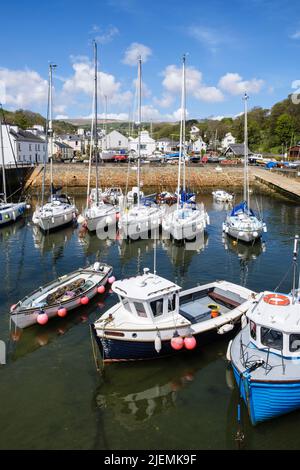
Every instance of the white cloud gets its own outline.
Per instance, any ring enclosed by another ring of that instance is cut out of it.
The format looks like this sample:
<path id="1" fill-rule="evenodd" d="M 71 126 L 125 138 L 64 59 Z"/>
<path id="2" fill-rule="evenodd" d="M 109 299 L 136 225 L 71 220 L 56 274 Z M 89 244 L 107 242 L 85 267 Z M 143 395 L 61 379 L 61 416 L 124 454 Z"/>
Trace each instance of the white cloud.
<path id="1" fill-rule="evenodd" d="M 186 87 L 187 93 L 193 96 L 197 99 L 202 101 L 213 102 L 221 102 L 224 98 L 222 92 L 218 88 L 206 86 L 202 81 L 202 73 L 197 69 L 193 67 L 186 67 Z M 163 81 L 163 85 L 167 92 L 173 94 L 179 94 L 181 90 L 182 86 L 182 68 L 174 65 L 170 65 L 166 67 L 163 73 L 164 78 Z"/>
<path id="2" fill-rule="evenodd" d="M 36 71 L 30 70 L 10 70 L 6 68 L 0 68 L 0 80 L 2 92 L 2 105 L 9 105 L 22 108 L 30 107 L 34 105 L 47 103 L 47 91 L 48 87 L 47 80 L 44 80 Z"/>
<path id="3" fill-rule="evenodd" d="M 94 67 L 90 62 L 84 61 L 76 62 L 72 65 L 74 72 L 73 76 L 64 81 L 63 92 L 66 95 L 73 95 L 82 93 L 92 96 L 94 85 Z M 116 81 L 115 77 L 113 75 L 100 71 L 98 74 L 98 78 L 99 94 L 107 97 L 110 103 L 121 105 L 128 105 L 132 99 L 132 93 L 129 91 L 121 92 L 121 83 Z"/>
<path id="4" fill-rule="evenodd" d="M 161 98 L 159 99 L 154 97 L 154 99 L 153 100 L 156 105 L 163 108 L 168 108 L 173 104 L 174 100 L 174 96 L 171 96 L 173 95 L 167 93 L 163 93 Z"/>
<path id="5" fill-rule="evenodd" d="M 69 118 L 69 116 L 67 115 L 61 114 L 57 114 L 59 115 L 55 116 L 55 119 L 58 120 L 65 120 Z"/>
<path id="6" fill-rule="evenodd" d="M 142 84 L 142 97 L 147 98 L 149 98 L 152 94 L 152 92 L 148 85 L 143 81 Z M 138 79 L 134 79 L 133 82 L 133 86 L 136 90 L 137 89 L 138 83 Z"/>
<path id="7" fill-rule="evenodd" d="M 240 95 L 245 92 L 252 93 L 259 93 L 261 89 L 264 84 L 264 80 L 254 78 L 250 80 L 243 80 L 241 76 L 237 73 L 227 73 L 220 79 L 219 83 L 219 87 L 223 90 L 233 95 Z"/>
<path id="8" fill-rule="evenodd" d="M 139 57 L 141 56 L 143 62 L 146 62 L 148 59 L 152 54 L 152 50 L 147 46 L 140 43 L 138 43 L 134 42 L 129 46 L 125 52 L 124 58 L 123 59 L 123 63 L 128 65 L 133 66 L 137 65 Z"/>
<path id="9" fill-rule="evenodd" d="M 114 37 L 119 34 L 119 31 L 117 27 L 111 25 L 106 29 L 108 30 L 104 30 L 100 27 L 96 25 L 94 25 L 92 29 L 91 33 L 95 35 L 94 39 L 95 39 L 97 43 L 102 44 L 106 44 L 113 40 Z"/>
<path id="10" fill-rule="evenodd" d="M 187 30 L 188 34 L 195 39 L 200 42 L 209 49 L 213 53 L 217 51 L 217 47 L 224 41 L 221 37 L 219 31 L 215 30 L 215 29 L 204 26 L 190 26 Z"/>
<path id="11" fill-rule="evenodd" d="M 172 118 L 170 119 L 175 119 L 176 121 L 180 121 L 182 116 L 182 108 L 180 108 L 175 111 L 174 111 L 170 117 Z M 186 118 L 188 118 L 189 114 L 187 110 L 186 113 Z"/>
<path id="12" fill-rule="evenodd" d="M 300 30 L 296 31 L 294 34 L 290 35 L 291 40 L 292 39 L 296 39 L 296 40 L 300 39 Z"/>
<path id="13" fill-rule="evenodd" d="M 99 113 L 101 114 L 98 114 L 98 119 L 103 120 L 106 118 L 109 120 L 113 120 L 128 121 L 129 117 L 128 113 L 108 113 L 107 116 L 103 113 Z M 94 116 L 95 115 L 91 114 L 86 116 L 82 116 L 78 119 L 90 119 L 90 120 L 94 118 Z"/>

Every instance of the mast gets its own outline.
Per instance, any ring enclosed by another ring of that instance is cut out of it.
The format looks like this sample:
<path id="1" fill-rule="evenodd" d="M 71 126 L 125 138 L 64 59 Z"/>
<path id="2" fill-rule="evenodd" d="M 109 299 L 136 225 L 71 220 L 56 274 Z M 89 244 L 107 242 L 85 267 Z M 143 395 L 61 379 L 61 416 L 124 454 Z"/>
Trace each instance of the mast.
<path id="1" fill-rule="evenodd" d="M 107 111 L 108 107 L 107 105 L 108 101 L 107 99 L 107 95 L 104 96 L 105 102 L 105 122 L 104 126 L 105 136 L 105 149 L 106 151 L 108 147 L 107 142 Z"/>
<path id="2" fill-rule="evenodd" d="M 299 272 L 298 289 L 296 289 L 296 283 L 297 267 L 298 247 L 299 241 L 299 237 L 300 236 L 296 235 L 294 240 L 293 259 L 294 270 L 293 277 L 293 284 L 292 293 L 293 303 L 295 303 L 296 299 L 296 294 L 300 295 L 299 294 L 300 290 L 300 274 Z"/>
<path id="3" fill-rule="evenodd" d="M 178 172 L 177 195 L 177 210 L 179 210 L 180 202 L 180 194 L 181 174 L 182 157 L 183 151 L 183 140 L 184 124 L 183 124 L 185 120 L 185 108 L 184 110 L 185 104 L 185 61 L 186 59 L 184 54 L 183 58 L 182 75 L 182 83 L 181 106 L 181 113 L 180 132 L 179 155 Z M 185 190 L 185 165 L 183 162 L 183 190 Z"/>
<path id="4" fill-rule="evenodd" d="M 49 124 L 48 131 L 50 146 L 50 183 L 51 187 L 50 188 L 51 199 L 52 201 L 53 191 L 53 152 L 54 154 L 53 147 L 53 124 L 52 120 L 53 118 L 52 114 L 53 100 L 53 71 L 57 66 L 54 64 L 50 63 L 49 70 Z"/>
<path id="5" fill-rule="evenodd" d="M 98 179 L 98 135 L 97 131 L 98 125 L 98 118 L 97 113 L 98 115 L 97 106 L 97 100 L 98 96 L 97 95 L 98 77 L 97 48 L 97 44 L 95 40 L 94 41 L 94 150 L 96 165 L 96 203 L 97 207 L 99 205 L 98 184 L 99 184 Z"/>
<path id="6" fill-rule="evenodd" d="M 137 174 L 138 200 L 138 209 L 140 206 L 140 175 L 141 171 L 140 167 L 141 147 L 141 106 L 142 84 L 142 61 L 141 56 L 139 56 L 138 63 L 138 120 L 137 124 L 138 126 L 138 165 Z"/>
<path id="7" fill-rule="evenodd" d="M 182 132 L 183 160 L 183 190 L 185 193 L 186 189 L 186 160 L 185 162 L 186 154 L 185 140 L 186 138 L 186 69 L 185 67 L 186 57 L 184 54 L 183 59 L 183 87 L 182 108 L 182 113 L 183 117 L 182 128 Z"/>
<path id="8" fill-rule="evenodd" d="M 250 208 L 249 184 L 248 161 L 248 128 L 247 113 L 248 111 L 247 104 L 249 97 L 246 92 L 245 92 L 243 100 L 244 100 L 244 200 L 247 204 L 247 209 L 249 214 Z"/>
<path id="9" fill-rule="evenodd" d="M 6 182 L 5 166 L 4 147 L 3 139 L 2 124 L 2 115 L 3 111 L 1 103 L 0 106 L 0 143 L 1 147 L 2 165 L 2 171 L 3 191 L 3 199 L 4 203 L 7 203 Z"/>
<path id="10" fill-rule="evenodd" d="M 86 207 L 88 210 L 89 204 L 90 191 L 91 181 L 91 173 L 92 163 L 93 147 L 93 143 L 94 123 L 94 118 L 92 115 L 91 126 L 90 144 L 89 153 L 89 162 L 88 175 L 87 194 L 87 198 Z M 94 109 L 94 97 L 93 95 L 93 98 L 92 113 Z"/>

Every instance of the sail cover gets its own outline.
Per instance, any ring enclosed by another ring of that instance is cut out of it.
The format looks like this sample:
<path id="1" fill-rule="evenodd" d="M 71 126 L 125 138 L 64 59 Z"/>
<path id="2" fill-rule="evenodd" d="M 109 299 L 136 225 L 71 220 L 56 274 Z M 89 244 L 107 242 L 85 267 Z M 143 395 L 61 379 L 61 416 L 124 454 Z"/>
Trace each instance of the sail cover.
<path id="1" fill-rule="evenodd" d="M 248 202 L 244 201 L 234 207 L 231 213 L 231 216 L 236 216 L 243 213 L 249 214 L 251 216 L 256 216 L 251 208 L 248 209 L 247 203 Z"/>

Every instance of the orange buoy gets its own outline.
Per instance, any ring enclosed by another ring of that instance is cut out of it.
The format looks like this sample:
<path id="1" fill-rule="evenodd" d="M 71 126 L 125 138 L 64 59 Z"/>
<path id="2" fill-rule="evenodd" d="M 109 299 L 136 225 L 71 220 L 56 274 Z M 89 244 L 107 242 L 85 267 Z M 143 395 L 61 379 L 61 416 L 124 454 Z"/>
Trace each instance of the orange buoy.
<path id="1" fill-rule="evenodd" d="M 171 339 L 171 347 L 175 350 L 181 350 L 183 348 L 184 342 L 183 338 L 179 336 L 176 336 Z"/>
<path id="2" fill-rule="evenodd" d="M 105 288 L 102 284 L 101 286 L 98 286 L 97 291 L 99 294 L 103 294 L 105 292 Z"/>
<path id="3" fill-rule="evenodd" d="M 66 316 L 67 314 L 67 309 L 63 307 L 62 307 L 58 309 L 57 314 L 58 316 L 62 318 Z"/>
<path id="4" fill-rule="evenodd" d="M 45 325 L 48 321 L 49 319 L 47 314 L 45 313 L 39 313 L 37 317 L 37 323 L 40 325 Z"/>
<path id="5" fill-rule="evenodd" d="M 184 339 L 184 345 L 186 349 L 191 350 L 195 348 L 197 344 L 197 342 L 194 336 L 189 336 L 185 338 Z"/>
<path id="6" fill-rule="evenodd" d="M 80 303 L 83 305 L 87 305 L 89 302 L 89 298 L 86 296 L 85 296 L 80 299 Z"/>
<path id="7" fill-rule="evenodd" d="M 273 294 L 268 294 L 263 297 L 263 300 L 267 303 L 271 305 L 280 306 L 288 306 L 290 303 L 290 301 L 288 297 L 284 295 L 275 293 L 271 293 Z"/>

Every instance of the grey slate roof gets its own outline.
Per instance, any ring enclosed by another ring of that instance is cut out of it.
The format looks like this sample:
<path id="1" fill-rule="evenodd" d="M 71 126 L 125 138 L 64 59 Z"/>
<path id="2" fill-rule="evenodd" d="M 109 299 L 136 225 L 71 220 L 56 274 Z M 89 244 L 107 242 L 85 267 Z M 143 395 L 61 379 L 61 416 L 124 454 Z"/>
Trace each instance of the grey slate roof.
<path id="1" fill-rule="evenodd" d="M 226 149 L 225 154 L 230 153 L 232 153 L 238 156 L 244 156 L 244 144 L 232 144 Z M 254 154 L 250 150 L 248 146 L 248 155 Z"/>
<path id="2" fill-rule="evenodd" d="M 23 141 L 41 143 L 45 143 L 45 141 L 39 137 L 29 132 L 19 129 L 19 131 L 17 132 L 12 129 L 10 129 L 10 134 L 18 141 Z"/>

